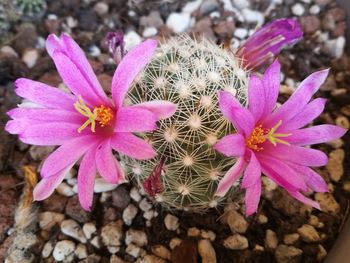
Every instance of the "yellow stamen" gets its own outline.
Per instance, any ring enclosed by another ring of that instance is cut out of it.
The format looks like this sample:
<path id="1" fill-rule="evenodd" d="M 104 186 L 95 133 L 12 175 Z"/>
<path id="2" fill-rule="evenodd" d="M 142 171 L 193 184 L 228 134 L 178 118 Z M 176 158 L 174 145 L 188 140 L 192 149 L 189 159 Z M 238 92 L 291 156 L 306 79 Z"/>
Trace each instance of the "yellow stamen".
<path id="1" fill-rule="evenodd" d="M 110 108 L 103 105 L 99 107 L 94 108 L 93 112 L 83 101 L 81 96 L 78 96 L 78 101 L 74 103 L 74 106 L 77 111 L 84 116 L 88 118 L 86 122 L 82 123 L 84 124 L 77 129 L 80 134 L 82 130 L 83 130 L 90 125 L 91 125 L 91 131 L 95 133 L 96 121 L 99 121 L 100 126 L 103 127 L 109 125 L 114 116 L 113 117 L 113 112 Z"/>
<path id="2" fill-rule="evenodd" d="M 277 138 L 281 137 L 287 137 L 291 135 L 291 133 L 287 134 L 275 133 L 276 130 L 281 126 L 282 122 L 282 120 L 281 120 L 267 133 L 266 138 L 275 146 L 279 143 L 286 145 L 290 145 L 287 141 L 280 139 Z"/>

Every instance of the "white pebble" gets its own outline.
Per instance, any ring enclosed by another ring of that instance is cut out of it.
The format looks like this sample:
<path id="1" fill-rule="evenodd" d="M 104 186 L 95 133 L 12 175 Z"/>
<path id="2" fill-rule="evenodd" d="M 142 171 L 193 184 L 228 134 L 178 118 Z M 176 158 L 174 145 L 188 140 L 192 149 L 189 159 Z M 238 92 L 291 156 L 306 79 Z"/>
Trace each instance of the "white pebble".
<path id="1" fill-rule="evenodd" d="M 263 14 L 261 12 L 245 8 L 245 9 L 242 10 L 242 14 L 245 20 L 249 23 L 256 23 L 256 26 L 260 26 L 263 25 L 265 19 L 264 18 Z"/>
<path id="2" fill-rule="evenodd" d="M 64 220 L 61 224 L 61 229 L 62 233 L 75 239 L 81 242 L 82 243 L 86 243 L 87 241 L 85 236 L 79 224 L 75 221 L 71 219 L 66 219 L 68 220 Z"/>
<path id="3" fill-rule="evenodd" d="M 95 193 L 99 193 L 113 190 L 114 189 L 119 185 L 115 184 L 112 184 L 108 183 L 101 178 L 97 178 L 95 181 L 94 187 L 94 191 Z"/>
<path id="4" fill-rule="evenodd" d="M 101 53 L 101 52 L 100 48 L 95 45 L 91 46 L 89 48 L 89 55 L 93 57 L 98 57 Z"/>
<path id="5" fill-rule="evenodd" d="M 141 252 L 141 248 L 136 246 L 137 245 L 131 244 L 129 244 L 126 249 L 125 252 L 130 255 L 136 258 L 139 257 L 139 256 Z"/>
<path id="6" fill-rule="evenodd" d="M 124 223 L 129 226 L 131 225 L 133 220 L 137 214 L 138 210 L 133 204 L 129 204 L 124 210 L 122 216 Z"/>
<path id="7" fill-rule="evenodd" d="M 141 196 L 137 188 L 135 187 L 133 187 L 130 191 L 130 196 L 135 202 L 139 202 L 141 200 Z"/>
<path id="8" fill-rule="evenodd" d="M 340 58 L 343 54 L 346 41 L 344 36 L 337 37 L 339 38 L 329 40 L 326 42 L 324 47 L 326 51 L 328 51 L 329 54 L 335 58 Z"/>
<path id="9" fill-rule="evenodd" d="M 75 253 L 75 254 L 78 258 L 79 259 L 83 259 L 87 257 L 88 255 L 87 247 L 83 244 L 78 244 L 78 245 L 74 253 Z"/>
<path id="10" fill-rule="evenodd" d="M 309 10 L 310 14 L 316 15 L 319 14 L 319 13 L 321 10 L 320 6 L 318 5 L 312 5 Z"/>
<path id="11" fill-rule="evenodd" d="M 142 36 L 146 38 L 151 37 L 157 35 L 158 31 L 157 28 L 153 27 L 146 27 L 143 32 Z"/>
<path id="12" fill-rule="evenodd" d="M 54 246 L 53 248 L 53 245 L 51 241 L 49 241 L 46 243 L 45 244 L 43 248 L 42 253 L 41 253 L 43 258 L 48 258 L 51 254 L 53 250 Z"/>
<path id="13" fill-rule="evenodd" d="M 132 243 L 140 247 L 146 246 L 148 242 L 147 236 L 144 231 L 139 230 L 129 229 L 126 233 L 125 239 L 125 243 L 128 245 Z"/>
<path id="14" fill-rule="evenodd" d="M 171 13 L 168 18 L 166 22 L 166 26 L 167 25 L 169 29 L 171 29 L 174 33 L 179 34 L 184 32 L 190 27 L 191 23 L 191 18 L 189 14 L 185 13 Z"/>
<path id="15" fill-rule="evenodd" d="M 38 50 L 34 49 L 30 49 L 25 51 L 22 57 L 23 62 L 27 65 L 28 68 L 33 68 L 36 64 L 39 57 L 39 53 Z"/>
<path id="16" fill-rule="evenodd" d="M 124 36 L 125 48 L 127 50 L 129 50 L 135 46 L 136 46 L 141 43 L 142 39 L 141 36 L 134 31 L 130 31 Z"/>
<path id="17" fill-rule="evenodd" d="M 188 2 L 182 9 L 182 13 L 186 13 L 190 14 L 198 9 L 202 3 L 203 0 L 196 0 L 194 1 Z"/>
<path id="18" fill-rule="evenodd" d="M 68 197 L 75 195 L 75 192 L 74 192 L 72 187 L 67 184 L 67 183 L 64 182 L 60 184 L 56 189 L 57 192 L 61 195 Z"/>
<path id="19" fill-rule="evenodd" d="M 236 28 L 234 32 L 234 36 L 240 39 L 245 39 L 247 37 L 248 31 L 244 28 Z"/>
<path id="20" fill-rule="evenodd" d="M 299 4 L 301 3 L 297 3 L 293 5 L 291 9 L 292 9 L 292 13 L 297 16 L 302 16 L 304 14 L 305 10 L 303 6 L 304 5 Z"/>
<path id="21" fill-rule="evenodd" d="M 139 204 L 139 208 L 143 211 L 145 212 L 151 209 L 152 208 L 152 204 L 148 202 L 148 201 L 145 197 Z"/>
<path id="22" fill-rule="evenodd" d="M 96 227 L 95 223 L 91 222 L 88 222 L 84 224 L 82 229 L 84 234 L 87 239 L 90 239 L 95 232 L 96 234 Z"/>
<path id="23" fill-rule="evenodd" d="M 58 261 L 62 261 L 66 259 L 74 252 L 75 248 L 75 243 L 69 240 L 64 240 L 57 242 L 57 243 L 54 249 L 53 254 L 54 259 Z"/>
<path id="24" fill-rule="evenodd" d="M 239 9 L 244 9 L 249 7 L 250 6 L 250 2 L 246 0 L 236 0 L 232 1 L 235 7 L 237 7 Z"/>
<path id="25" fill-rule="evenodd" d="M 174 231 L 178 229 L 179 225 L 179 221 L 177 217 L 170 214 L 167 214 L 164 219 L 164 222 L 167 229 L 170 230 Z"/>

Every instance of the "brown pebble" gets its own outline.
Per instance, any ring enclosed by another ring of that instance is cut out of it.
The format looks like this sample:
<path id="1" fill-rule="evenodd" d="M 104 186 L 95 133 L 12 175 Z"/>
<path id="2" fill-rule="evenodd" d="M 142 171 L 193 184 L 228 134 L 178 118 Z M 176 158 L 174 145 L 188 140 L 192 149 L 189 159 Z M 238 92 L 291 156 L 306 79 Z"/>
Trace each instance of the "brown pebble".
<path id="1" fill-rule="evenodd" d="M 180 245 L 176 246 L 172 251 L 171 256 L 171 262 L 174 263 L 197 263 L 198 252 L 197 247 L 197 243 L 198 242 L 193 239 L 186 239 L 182 241 Z"/>
<path id="2" fill-rule="evenodd" d="M 337 125 L 346 129 L 349 129 L 350 128 L 350 124 L 348 118 L 344 116 L 338 116 L 335 121 L 336 125 Z"/>
<path id="3" fill-rule="evenodd" d="M 336 149 L 329 154 L 329 160 L 326 166 L 327 171 L 329 172 L 330 178 L 332 181 L 337 182 L 341 179 L 344 173 L 343 164 L 345 156 L 345 151 L 342 149 Z"/>

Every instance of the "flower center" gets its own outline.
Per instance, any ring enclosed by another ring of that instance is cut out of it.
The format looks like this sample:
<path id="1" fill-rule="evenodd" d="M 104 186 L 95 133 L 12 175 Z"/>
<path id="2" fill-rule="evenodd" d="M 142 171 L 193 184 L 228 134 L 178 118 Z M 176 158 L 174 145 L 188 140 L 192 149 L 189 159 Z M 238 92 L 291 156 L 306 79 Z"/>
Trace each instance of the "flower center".
<path id="1" fill-rule="evenodd" d="M 262 125 L 256 126 L 253 130 L 250 136 L 246 141 L 246 146 L 251 149 L 258 152 L 264 149 L 261 145 L 263 143 L 267 140 L 269 141 L 275 146 L 279 143 L 287 145 L 291 145 L 286 141 L 279 138 L 283 137 L 287 137 L 291 135 L 291 133 L 287 134 L 279 133 L 275 133 L 277 129 L 281 126 L 282 122 L 281 119 L 275 126 L 270 129 L 263 128 Z"/>
<path id="2" fill-rule="evenodd" d="M 75 102 L 74 105 L 75 108 L 79 113 L 88 118 L 86 122 L 81 126 L 79 127 L 78 132 L 81 133 L 81 131 L 85 129 L 87 126 L 91 125 L 91 132 L 95 132 L 96 125 L 96 121 L 98 121 L 98 124 L 102 127 L 109 126 L 114 118 L 113 110 L 110 108 L 103 105 L 94 108 L 93 111 L 86 105 L 80 96 L 79 95 L 78 101 Z"/>

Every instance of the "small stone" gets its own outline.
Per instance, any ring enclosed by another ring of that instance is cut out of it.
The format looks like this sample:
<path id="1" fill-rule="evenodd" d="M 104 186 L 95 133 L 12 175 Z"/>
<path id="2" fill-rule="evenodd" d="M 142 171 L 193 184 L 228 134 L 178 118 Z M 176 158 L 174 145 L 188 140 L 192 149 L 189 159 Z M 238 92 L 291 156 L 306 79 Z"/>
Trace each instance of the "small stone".
<path id="1" fill-rule="evenodd" d="M 154 255 L 147 255 L 144 257 L 142 262 L 145 263 L 166 263 L 167 261 L 160 258 Z"/>
<path id="2" fill-rule="evenodd" d="M 336 149 L 337 149 L 341 148 L 344 144 L 344 141 L 341 139 L 337 139 L 333 140 L 325 143 L 327 144 Z"/>
<path id="3" fill-rule="evenodd" d="M 61 225 L 61 229 L 62 233 L 75 239 L 81 242 L 82 243 L 86 243 L 87 241 L 85 236 L 79 224 L 75 221 L 71 219 L 67 219 L 67 220 L 62 221 Z"/>
<path id="4" fill-rule="evenodd" d="M 317 261 L 321 262 L 327 255 L 327 252 L 324 247 L 320 244 L 318 245 L 319 251 L 317 255 Z"/>
<path id="5" fill-rule="evenodd" d="M 43 258 L 48 258 L 51 254 L 53 250 L 54 247 L 52 241 L 47 241 L 49 242 L 46 242 L 42 250 L 41 254 Z"/>
<path id="6" fill-rule="evenodd" d="M 303 252 L 302 250 L 294 247 L 293 246 L 279 245 L 276 250 L 275 252 L 275 256 L 277 263 L 300 263 L 301 257 L 301 256 Z"/>
<path id="7" fill-rule="evenodd" d="M 200 231 L 199 229 L 195 227 L 192 227 L 188 229 L 187 234 L 188 237 L 196 237 L 200 236 Z"/>
<path id="8" fill-rule="evenodd" d="M 67 184 L 67 183 L 64 182 L 60 184 L 56 189 L 57 192 L 61 195 L 68 197 L 75 195 L 75 192 L 74 192 L 72 187 Z"/>
<path id="9" fill-rule="evenodd" d="M 300 238 L 304 241 L 308 243 L 311 243 L 320 241 L 321 239 L 318 233 L 314 227 L 310 225 L 306 224 L 305 224 L 297 230 L 300 235 Z"/>
<path id="10" fill-rule="evenodd" d="M 340 37 L 326 41 L 324 47 L 325 51 L 329 53 L 328 54 L 335 58 L 340 58 L 343 54 L 346 41 L 344 36 L 340 36 Z"/>
<path id="11" fill-rule="evenodd" d="M 164 25 L 164 23 L 158 11 L 153 11 L 147 16 L 142 16 L 140 19 L 140 25 L 144 27 L 150 27 L 159 28 Z"/>
<path id="12" fill-rule="evenodd" d="M 184 32 L 190 27 L 191 23 L 191 17 L 189 14 L 185 13 L 171 13 L 168 18 L 166 22 L 167 27 L 177 34 L 180 34 Z"/>
<path id="13" fill-rule="evenodd" d="M 37 49 L 26 49 L 23 54 L 22 58 L 23 62 L 27 65 L 28 68 L 33 68 L 36 64 L 39 57 L 39 53 Z"/>
<path id="14" fill-rule="evenodd" d="M 140 247 L 146 246 L 148 242 L 147 237 L 147 236 L 144 231 L 138 230 L 130 229 L 126 232 L 125 243 L 128 245 L 132 243 Z"/>
<path id="15" fill-rule="evenodd" d="M 231 39 L 235 31 L 235 25 L 233 21 L 228 21 L 224 20 L 217 23 L 214 28 L 214 32 L 217 34 L 220 39 Z"/>
<path id="16" fill-rule="evenodd" d="M 308 221 L 309 224 L 317 228 L 321 225 L 320 224 L 318 217 L 317 217 L 314 215 L 310 215 L 310 217 Z"/>
<path id="17" fill-rule="evenodd" d="M 188 2 L 187 2 L 182 9 L 182 13 L 186 13 L 190 14 L 197 10 L 200 6 L 201 5 L 203 0 L 196 0 Z"/>
<path id="18" fill-rule="evenodd" d="M 302 16 L 300 19 L 300 23 L 302 28 L 304 32 L 308 34 L 312 34 L 319 30 L 321 26 L 321 22 L 319 18 L 317 16 L 311 15 L 313 16 Z"/>
<path id="19" fill-rule="evenodd" d="M 95 4 L 94 9 L 97 14 L 98 15 L 102 17 L 107 14 L 108 14 L 109 8 L 108 4 L 107 4 L 103 2 L 99 2 Z"/>
<path id="20" fill-rule="evenodd" d="M 305 10 L 303 6 L 304 5 L 299 4 L 301 3 L 297 3 L 293 5 L 291 9 L 293 14 L 297 16 L 302 16 L 304 14 Z"/>
<path id="21" fill-rule="evenodd" d="M 242 14 L 245 20 L 249 23 L 256 23 L 257 28 L 258 27 L 264 24 L 265 18 L 264 20 L 264 16 L 261 12 L 246 8 L 242 10 Z"/>
<path id="22" fill-rule="evenodd" d="M 148 198 L 144 198 L 139 204 L 139 208 L 143 211 L 145 212 L 151 209 L 152 208 L 152 204 L 146 199 Z"/>
<path id="23" fill-rule="evenodd" d="M 100 249 L 101 247 L 101 242 L 99 236 L 96 236 L 90 240 L 90 244 L 92 244 L 95 248 Z"/>
<path id="24" fill-rule="evenodd" d="M 128 50 L 129 50 L 134 47 L 141 43 L 142 39 L 141 36 L 134 31 L 129 31 L 124 37 L 125 49 Z"/>
<path id="25" fill-rule="evenodd" d="M 56 147 L 48 146 L 31 146 L 29 150 L 29 153 L 32 159 L 36 161 L 39 161 L 45 159 L 55 148 Z"/>
<path id="26" fill-rule="evenodd" d="M 84 223 L 90 220 L 91 216 L 91 213 L 87 212 L 86 211 L 82 209 L 78 200 L 77 196 L 76 195 L 68 199 L 68 201 L 66 207 L 66 214 L 72 218 L 80 223 Z"/>
<path id="27" fill-rule="evenodd" d="M 224 240 L 223 244 L 225 248 L 231 249 L 234 250 L 243 250 L 248 248 L 248 242 L 247 238 L 239 234 L 235 234 L 231 236 L 230 236 Z"/>
<path id="28" fill-rule="evenodd" d="M 172 249 L 176 248 L 175 247 L 180 245 L 182 241 L 180 238 L 175 238 L 177 237 L 173 238 L 172 238 L 169 243 L 169 247 Z"/>
<path id="29" fill-rule="evenodd" d="M 75 250 L 74 254 L 75 252 L 75 254 L 78 258 L 79 259 L 83 259 L 87 257 L 88 255 L 87 247 L 83 244 L 78 244 L 76 249 Z"/>
<path id="30" fill-rule="evenodd" d="M 256 246 L 255 244 L 254 251 L 259 251 L 263 252 L 265 250 L 264 247 L 257 244 Z"/>
<path id="31" fill-rule="evenodd" d="M 87 239 L 91 239 L 92 235 L 96 233 L 97 229 L 96 230 L 96 226 L 94 222 L 89 222 L 84 224 L 82 229 L 84 234 Z"/>
<path id="32" fill-rule="evenodd" d="M 151 37 L 157 35 L 158 31 L 157 28 L 153 27 L 149 27 L 145 28 L 142 34 L 142 36 L 146 38 Z"/>
<path id="33" fill-rule="evenodd" d="M 241 234 L 246 232 L 248 227 L 248 224 L 244 217 L 242 215 L 235 211 L 230 211 L 228 214 L 227 219 L 227 223 L 233 233 L 241 233 Z"/>
<path id="34" fill-rule="evenodd" d="M 198 242 L 198 251 L 202 259 L 202 263 L 215 263 L 217 262 L 216 257 L 216 253 L 210 241 L 206 239 L 203 239 Z"/>
<path id="35" fill-rule="evenodd" d="M 107 246 L 116 246 L 116 247 L 121 245 L 121 239 L 123 236 L 123 224 L 122 220 L 119 220 L 115 222 L 112 222 L 102 227 L 101 234 L 102 242 Z"/>
<path id="36" fill-rule="evenodd" d="M 79 26 L 82 30 L 87 31 L 93 32 L 95 30 L 98 25 L 97 21 L 97 17 L 94 11 L 90 9 L 82 9 L 79 13 L 79 19 L 78 17 L 79 22 Z"/>
<path id="37" fill-rule="evenodd" d="M 151 210 L 144 212 L 143 217 L 148 220 L 150 220 L 154 217 L 155 213 L 155 211 Z"/>
<path id="38" fill-rule="evenodd" d="M 141 196 L 137 188 L 135 187 L 133 187 L 130 191 L 130 195 L 131 199 L 132 199 L 136 202 L 140 202 L 141 198 Z"/>
<path id="39" fill-rule="evenodd" d="M 90 255 L 86 258 L 78 262 L 81 263 L 97 263 L 101 262 L 101 257 L 95 254 L 92 254 Z"/>
<path id="40" fill-rule="evenodd" d="M 320 6 L 318 5 L 312 5 L 309 10 L 310 14 L 315 15 L 319 14 L 321 10 Z"/>
<path id="41" fill-rule="evenodd" d="M 131 244 L 128 245 L 125 250 L 126 253 L 134 257 L 135 258 L 139 257 L 139 256 L 141 252 L 141 248 L 131 243 Z"/>
<path id="42" fill-rule="evenodd" d="M 209 230 L 208 231 L 204 230 L 201 230 L 201 237 L 205 239 L 209 239 L 210 241 L 214 241 L 216 239 L 216 235 L 213 231 Z"/>
<path id="43" fill-rule="evenodd" d="M 41 229 L 46 230 L 50 230 L 54 225 L 59 224 L 63 221 L 65 217 L 64 214 L 57 213 L 53 212 L 44 212 L 39 214 L 39 225 Z"/>
<path id="44" fill-rule="evenodd" d="M 261 224 L 266 224 L 268 222 L 268 218 L 264 215 L 263 214 L 259 214 L 258 217 L 258 223 Z"/>
<path id="45" fill-rule="evenodd" d="M 202 16 L 206 16 L 211 13 L 219 9 L 219 4 L 217 0 L 204 0 L 199 9 L 199 11 Z"/>
<path id="46" fill-rule="evenodd" d="M 265 247 L 268 249 L 274 249 L 276 248 L 278 244 L 278 240 L 277 236 L 275 232 L 269 229 L 266 231 L 265 242 Z"/>
<path id="47" fill-rule="evenodd" d="M 344 116 L 338 116 L 335 121 L 335 123 L 336 125 L 341 127 L 345 129 L 349 129 L 350 127 L 350 123 L 348 118 Z"/>
<path id="48" fill-rule="evenodd" d="M 300 236 L 298 233 L 294 233 L 292 234 L 288 234 L 284 236 L 284 243 L 287 245 L 291 245 L 295 243 L 295 242 L 299 240 Z"/>
<path id="49" fill-rule="evenodd" d="M 0 53 L 6 56 L 7 57 L 13 57 L 18 58 L 18 53 L 10 46 L 2 46 L 0 49 Z"/>
<path id="50" fill-rule="evenodd" d="M 110 263 L 126 263 L 124 260 L 119 257 L 115 255 L 112 255 L 110 259 Z"/>
<path id="51" fill-rule="evenodd" d="M 236 28 L 234 32 L 234 36 L 240 39 L 245 39 L 247 37 L 248 33 L 247 29 L 243 28 Z"/>
<path id="52" fill-rule="evenodd" d="M 344 182 L 343 185 L 343 189 L 348 192 L 350 192 L 350 181 L 346 181 L 348 182 Z"/>
<path id="53" fill-rule="evenodd" d="M 179 225 L 179 221 L 177 217 L 170 214 L 167 214 L 164 219 L 164 223 L 167 229 L 172 231 L 176 231 L 178 229 Z"/>
<path id="54" fill-rule="evenodd" d="M 54 259 L 58 261 L 62 261 L 68 258 L 74 252 L 75 248 L 75 243 L 69 240 L 63 240 L 56 243 L 53 253 L 53 255 Z"/>
<path id="55" fill-rule="evenodd" d="M 95 179 L 94 190 L 95 193 L 100 193 L 110 191 L 114 189 L 118 186 L 117 184 L 113 184 L 107 183 L 104 179 L 100 178 L 96 178 L 98 179 Z"/>
<path id="56" fill-rule="evenodd" d="M 330 193 L 316 193 L 315 196 L 315 200 L 320 204 L 321 210 L 321 211 L 332 214 L 334 216 L 338 215 L 340 211 L 340 206 L 334 198 L 332 194 Z"/>
<path id="57" fill-rule="evenodd" d="M 129 204 L 125 209 L 123 212 L 122 217 L 125 224 L 129 226 L 131 225 L 133 220 L 137 214 L 138 210 L 133 204 Z"/>
<path id="58" fill-rule="evenodd" d="M 170 260 L 171 258 L 171 253 L 165 246 L 159 245 L 154 245 L 156 246 L 152 246 L 151 249 L 152 253 L 159 257 L 163 259 Z"/>
<path id="59" fill-rule="evenodd" d="M 112 204 L 116 207 L 122 210 L 128 206 L 130 202 L 130 199 L 129 192 L 125 187 L 125 185 L 121 184 L 123 185 L 119 185 L 112 193 Z"/>
<path id="60" fill-rule="evenodd" d="M 120 247 L 110 246 L 108 246 L 107 249 L 108 250 L 110 254 L 115 254 L 119 252 L 120 251 Z"/>

